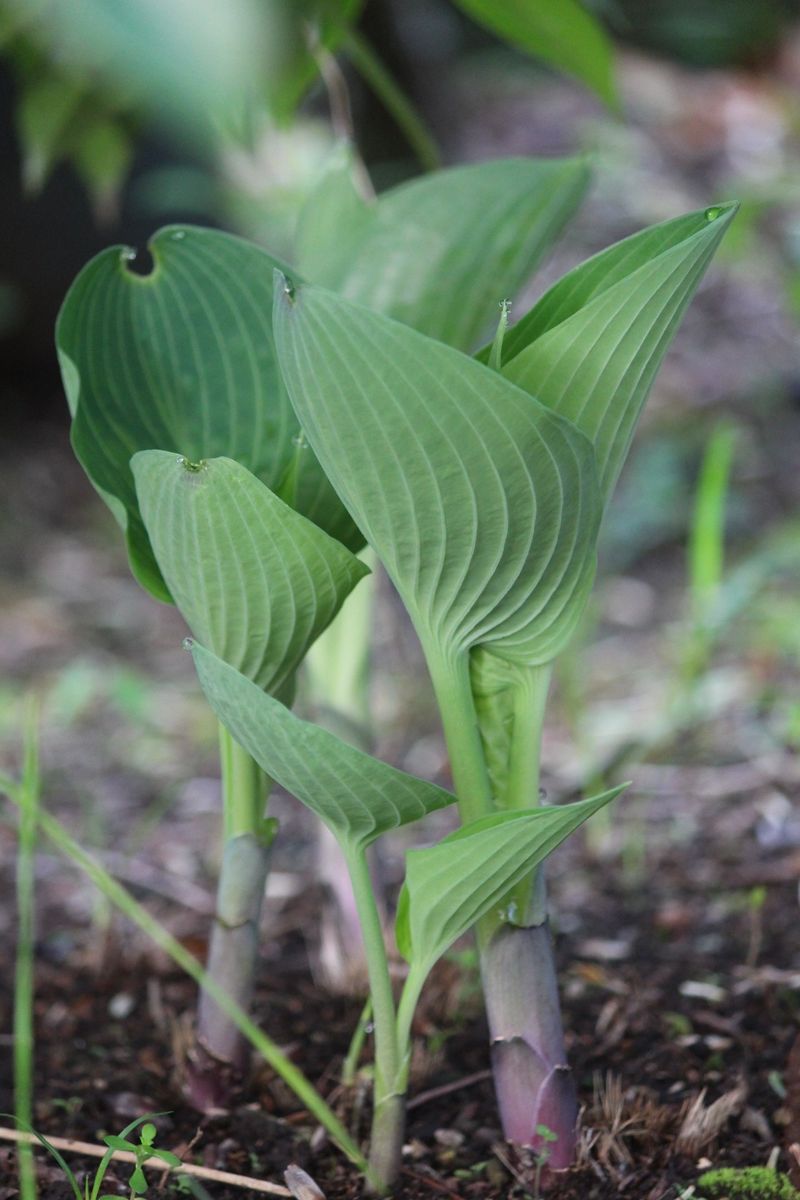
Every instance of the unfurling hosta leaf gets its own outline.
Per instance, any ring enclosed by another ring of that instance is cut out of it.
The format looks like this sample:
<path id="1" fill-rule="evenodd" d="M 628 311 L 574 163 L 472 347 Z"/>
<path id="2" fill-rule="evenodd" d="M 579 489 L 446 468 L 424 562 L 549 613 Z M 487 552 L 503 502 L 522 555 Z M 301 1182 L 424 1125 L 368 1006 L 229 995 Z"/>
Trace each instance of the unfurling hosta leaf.
<path id="1" fill-rule="evenodd" d="M 453 942 L 508 896 L 509 891 L 540 864 L 567 836 L 624 790 L 627 783 L 587 800 L 567 805 L 493 814 L 464 826 L 434 846 L 406 853 L 406 879 L 399 901 L 396 932 L 399 951 L 415 968 L 426 972 Z M 516 915 L 509 911 L 503 918 L 513 923 Z"/>
<path id="2" fill-rule="evenodd" d="M 435 785 L 406 774 L 358 750 L 322 728 L 297 718 L 283 705 L 196 642 L 191 648 L 201 685 L 220 721 L 271 778 L 302 801 L 326 823 L 345 848 L 351 850 L 366 847 L 384 832 L 420 818 L 454 802 L 454 796 Z"/>
<path id="3" fill-rule="evenodd" d="M 301 215 L 298 234 L 298 268 L 308 278 L 374 310 L 385 313 L 438 340 L 468 352 L 496 321 L 498 301 L 513 295 L 530 276 L 549 245 L 578 206 L 589 182 L 589 171 L 583 159 L 506 159 L 438 171 L 387 191 L 369 205 L 356 196 L 347 162 L 340 157 Z M 330 224 L 335 212 L 342 212 L 337 237 L 320 238 L 319 221 Z"/>
<path id="4" fill-rule="evenodd" d="M 242 465 L 226 457 L 193 463 L 170 452 L 154 450 L 136 453 L 132 465 L 140 509 L 158 565 L 178 608 L 196 637 L 266 691 L 275 692 L 289 680 L 311 644 L 330 623 L 348 594 L 369 569 L 345 548 L 283 502 Z"/>
<path id="5" fill-rule="evenodd" d="M 503 375 L 579 427 L 594 443 L 603 497 L 610 495 L 629 448 L 635 425 L 666 350 L 718 245 L 737 209 L 731 204 L 688 215 L 642 231 L 588 260 L 560 280 L 508 334 L 503 344 Z"/>
<path id="6" fill-rule="evenodd" d="M 613 52 L 611 43 L 602 26 L 583 6 L 579 0 L 454 0 L 458 5 L 474 19 L 514 45 L 581 80 L 591 88 L 610 106 L 616 107 L 617 99 L 613 75 Z"/>
<path id="7" fill-rule="evenodd" d="M 592 448 L 585 436 L 497 374 L 468 357 L 394 321 L 312 286 L 276 288 L 275 335 L 281 369 L 301 424 L 343 502 L 378 553 L 401 594 L 426 648 L 455 654 L 486 643 L 499 655 L 529 664 L 553 659 L 571 634 L 591 585 L 600 506 Z"/>
<path id="8" fill-rule="evenodd" d="M 126 531 L 131 567 L 142 584 L 162 599 L 170 599 L 141 519 L 129 462 L 136 450 L 166 449 L 194 461 L 225 455 L 242 463 L 273 490 L 278 489 L 298 451 L 292 440 L 298 428 L 276 368 L 271 323 L 273 258 L 250 242 L 216 231 L 183 227 L 161 229 L 148 244 L 155 264 L 150 275 L 140 276 L 129 269 L 130 250 L 118 246 L 105 251 L 88 263 L 70 289 L 58 319 L 56 338 L 64 382 L 73 418 L 72 443 L 81 464 Z M 329 533 L 355 548 L 363 544 L 309 451 L 304 453 L 295 506 Z"/>

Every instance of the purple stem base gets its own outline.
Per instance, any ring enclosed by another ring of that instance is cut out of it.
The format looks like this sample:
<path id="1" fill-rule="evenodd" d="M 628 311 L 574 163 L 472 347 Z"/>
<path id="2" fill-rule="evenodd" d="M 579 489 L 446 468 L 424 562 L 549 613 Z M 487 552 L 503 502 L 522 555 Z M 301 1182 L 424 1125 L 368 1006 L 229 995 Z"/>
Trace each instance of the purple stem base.
<path id="1" fill-rule="evenodd" d="M 555 969 L 548 923 L 523 928 L 505 924 L 495 930 L 481 948 L 481 966 L 491 1042 L 492 1067 L 504 1135 L 509 1140 L 543 1154 L 550 1169 L 565 1169 L 573 1163 L 576 1141 L 577 1103 L 575 1087 L 566 1058 Z"/>

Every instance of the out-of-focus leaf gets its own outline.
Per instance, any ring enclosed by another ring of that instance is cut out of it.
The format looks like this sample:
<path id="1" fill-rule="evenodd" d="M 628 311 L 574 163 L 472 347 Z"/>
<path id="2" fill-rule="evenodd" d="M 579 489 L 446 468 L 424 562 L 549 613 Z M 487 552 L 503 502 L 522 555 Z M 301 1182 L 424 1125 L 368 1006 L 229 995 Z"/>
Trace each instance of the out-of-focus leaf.
<path id="1" fill-rule="evenodd" d="M 26 35 L 34 39 L 64 71 L 84 72 L 111 88 L 124 90 L 133 102 L 173 128 L 181 138 L 192 137 L 205 149 L 220 129 L 258 96 L 270 41 L 270 29 L 262 6 L 255 0 L 168 0 L 41 0 L 5 0 L 10 9 L 22 13 Z"/>
<path id="2" fill-rule="evenodd" d="M 16 111 L 16 123 L 23 151 L 22 173 L 25 187 L 34 193 L 43 186 L 56 162 L 67 153 L 69 146 L 67 135 L 74 116 L 81 102 L 83 89 L 77 81 L 58 76 L 45 76 L 32 79 L 23 85 Z"/>
<path id="3" fill-rule="evenodd" d="M 615 109 L 618 103 L 614 78 L 612 45 L 601 25 L 583 6 L 579 0 L 454 0 L 472 18 L 512 44 L 579 79 L 599 95 L 607 105 Z"/>
<path id="4" fill-rule="evenodd" d="M 311 644 L 329 624 L 354 586 L 369 570 L 358 558 L 284 503 L 239 463 L 221 457 L 194 464 L 167 452 L 154 450 L 137 453 L 131 461 L 140 509 L 162 575 L 175 602 L 196 637 L 263 689 L 275 693 L 290 680 Z"/>
<path id="5" fill-rule="evenodd" d="M 102 221 L 108 222 L 116 216 L 121 188 L 127 176 L 133 155 L 133 147 L 130 137 L 118 121 L 100 117 L 83 125 L 77 133 L 72 154 L 72 160 L 90 195 L 97 217 Z"/>
<path id="6" fill-rule="evenodd" d="M 318 726 L 298 719 L 283 705 L 196 642 L 191 648 L 201 685 L 214 711 L 236 740 L 271 777 L 315 812 L 349 851 L 364 848 L 384 832 L 420 818 L 454 802 L 454 796 L 435 785 L 406 774 L 362 752 Z"/>
<path id="7" fill-rule="evenodd" d="M 506 159 L 440 171 L 389 190 L 368 205 L 358 198 L 352 181 L 351 164 L 342 155 L 308 203 L 299 223 L 299 265 L 305 276 L 379 312 L 387 314 L 440 341 L 469 352 L 496 322 L 498 303 L 521 288 L 581 200 L 590 178 L 583 159 Z M 338 227 L 333 241 L 326 231 Z"/>

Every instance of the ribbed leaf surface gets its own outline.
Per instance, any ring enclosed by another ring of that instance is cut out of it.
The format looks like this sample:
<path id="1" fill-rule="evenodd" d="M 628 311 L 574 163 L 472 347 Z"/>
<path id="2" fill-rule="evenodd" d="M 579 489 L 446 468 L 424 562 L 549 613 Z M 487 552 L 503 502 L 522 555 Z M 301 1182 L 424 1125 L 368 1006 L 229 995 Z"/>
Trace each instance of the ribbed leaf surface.
<path id="1" fill-rule="evenodd" d="M 298 798 L 326 823 L 346 848 L 366 847 L 384 832 L 420 818 L 454 802 L 454 797 L 443 789 L 402 772 L 358 750 L 316 725 L 304 721 L 196 642 L 191 648 L 203 690 L 220 720 L 270 777 Z"/>
<path id="2" fill-rule="evenodd" d="M 333 619 L 347 595 L 369 570 L 356 556 L 290 508 L 239 463 L 223 457 L 192 464 L 172 453 L 154 450 L 135 454 L 132 466 L 141 513 L 163 578 L 194 636 L 264 689 L 274 693 L 290 679 L 311 644 Z"/>
<path id="3" fill-rule="evenodd" d="M 589 171 L 583 160 L 515 158 L 447 169 L 414 180 L 383 193 L 369 206 L 355 195 L 348 162 L 340 158 L 309 202 L 299 224 L 299 268 L 306 277 L 459 349 L 470 351 L 496 322 L 498 302 L 515 293 L 530 276 L 547 248 L 577 207 L 589 183 Z"/>
<path id="4" fill-rule="evenodd" d="M 660 364 L 711 258 L 735 213 L 735 206 L 729 205 L 692 214 L 638 233 L 582 264 L 556 284 L 518 325 L 510 331 L 503 348 L 503 375 L 570 420 L 594 442 L 603 497 L 610 495 L 626 456 L 637 421 Z"/>
<path id="5" fill-rule="evenodd" d="M 70 289 L 59 316 L 56 335 L 64 382 L 73 416 L 72 441 L 79 460 L 126 530 L 132 569 L 142 583 L 162 599 L 169 599 L 141 520 L 129 462 L 136 450 L 167 449 L 194 461 L 224 455 L 242 463 L 273 489 L 278 487 L 296 450 L 291 440 L 298 429 L 276 368 L 271 326 L 273 258 L 252 243 L 212 230 L 183 227 L 161 229 L 149 244 L 155 267 L 149 276 L 134 275 L 127 266 L 131 251 L 113 246 L 88 263 Z M 352 545 L 362 544 L 309 451 L 304 461 L 303 514 Z"/>
<path id="6" fill-rule="evenodd" d="M 535 868 L 574 830 L 623 791 L 625 784 L 587 800 L 567 805 L 493 814 L 463 827 L 434 846 L 407 852 L 405 882 L 398 907 L 397 942 L 402 955 L 417 968 L 428 970 L 452 943 L 495 906 L 503 902 L 512 888 Z M 514 921 L 514 912 L 506 914 L 509 921 Z"/>
<path id="7" fill-rule="evenodd" d="M 423 642 L 449 652 L 489 643 L 498 654 L 527 663 L 550 661 L 570 635 L 591 585 L 600 509 L 592 450 L 585 436 L 497 374 L 466 356 L 389 319 L 310 286 L 297 287 L 292 299 L 280 285 L 276 291 L 275 336 L 281 367 L 301 424 L 342 500 L 380 556 L 404 599 Z"/>

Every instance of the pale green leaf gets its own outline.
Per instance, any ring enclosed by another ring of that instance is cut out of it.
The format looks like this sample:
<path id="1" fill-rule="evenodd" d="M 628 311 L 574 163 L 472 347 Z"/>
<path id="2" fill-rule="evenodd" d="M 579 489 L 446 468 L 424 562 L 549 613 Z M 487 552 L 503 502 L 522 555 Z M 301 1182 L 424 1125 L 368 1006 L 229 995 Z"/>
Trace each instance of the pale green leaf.
<path id="1" fill-rule="evenodd" d="M 128 262 L 133 252 L 122 246 L 103 251 L 82 270 L 68 293 L 58 319 L 56 337 L 64 384 L 73 416 L 72 442 L 77 456 L 95 487 L 123 521 L 133 573 L 158 597 L 169 599 L 142 522 L 129 463 L 138 450 L 163 449 L 195 461 L 224 455 L 240 462 L 276 491 L 297 454 L 294 439 L 298 427 L 277 370 L 271 329 L 272 271 L 276 261 L 257 246 L 227 234 L 193 227 L 167 227 L 158 232 L 149 244 L 154 266 L 150 275 L 133 274 Z M 363 544 L 309 451 L 304 459 L 297 508 L 331 534 L 353 546 Z"/>
<path id="2" fill-rule="evenodd" d="M 339 158 L 308 204 L 299 226 L 299 267 L 306 277 L 454 347 L 470 352 L 496 322 L 499 302 L 514 295 L 533 272 L 547 248 L 576 209 L 588 185 L 589 171 L 583 159 L 504 159 L 435 172 L 384 192 L 369 206 L 355 196 L 350 164 Z M 329 227 L 339 215 L 338 236 L 320 241 L 316 223 Z"/>
<path id="3" fill-rule="evenodd" d="M 615 109 L 618 103 L 613 72 L 613 51 L 611 43 L 602 26 L 583 6 L 579 0 L 454 0 L 458 5 L 473 18 L 510 43 L 579 79 L 598 94 L 610 106 Z"/>
<path id="4" fill-rule="evenodd" d="M 508 335 L 503 346 L 503 375 L 579 427 L 593 441 L 604 498 L 610 494 L 628 451 L 635 426 L 659 366 L 700 281 L 735 212 L 735 206 L 728 205 L 688 215 L 641 232 L 585 262 L 558 282 Z"/>
<path id="5" fill-rule="evenodd" d="M 173 599 L 196 637 L 262 688 L 274 693 L 290 679 L 310 646 L 331 621 L 356 583 L 370 571 L 357 557 L 289 507 L 240 464 L 224 457 L 191 464 L 172 453 L 154 450 L 137 453 L 131 461 L 140 508 L 157 561 Z"/>
<path id="6" fill-rule="evenodd" d="M 512 888 L 538 866 L 563 840 L 587 819 L 618 796 L 627 785 L 623 785 L 586 800 L 567 805 L 492 814 L 462 827 L 433 847 L 409 851 L 406 857 L 406 877 L 398 908 L 397 941 L 401 954 L 417 969 L 425 973 L 447 949 L 493 907 L 503 902 Z M 513 911 L 504 916 L 513 923 Z"/>
<path id="7" fill-rule="evenodd" d="M 281 368 L 300 421 L 330 480 L 392 577 L 426 646 L 447 654 L 490 643 L 497 654 L 526 663 L 550 661 L 571 634 L 591 585 L 600 509 L 592 448 L 582 433 L 483 365 L 394 321 L 309 285 L 287 290 L 276 288 L 275 337 Z"/>
<path id="8" fill-rule="evenodd" d="M 316 725 L 304 721 L 196 642 L 191 648 L 201 685 L 215 713 L 236 739 L 271 777 L 316 813 L 349 851 L 367 846 L 384 832 L 421 818 L 454 802 L 454 796 L 435 785 L 406 774 L 358 750 Z"/>

